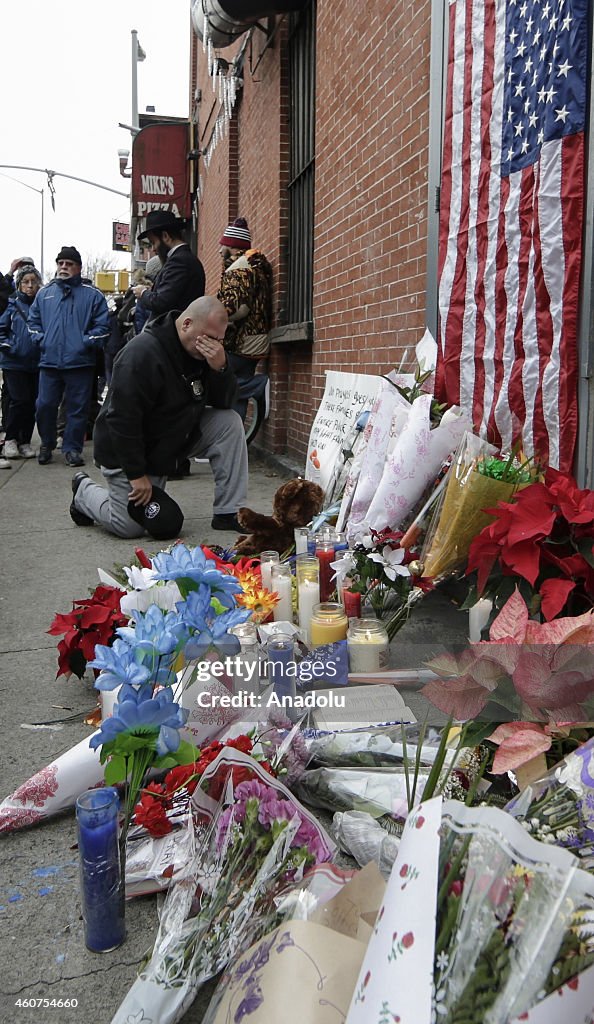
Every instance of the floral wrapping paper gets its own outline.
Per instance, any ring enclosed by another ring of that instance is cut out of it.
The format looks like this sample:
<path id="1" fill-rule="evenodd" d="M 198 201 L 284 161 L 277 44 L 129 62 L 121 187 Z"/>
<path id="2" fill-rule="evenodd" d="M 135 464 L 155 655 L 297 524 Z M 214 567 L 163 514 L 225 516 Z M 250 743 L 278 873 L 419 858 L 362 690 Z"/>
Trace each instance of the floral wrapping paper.
<path id="1" fill-rule="evenodd" d="M 437 474 L 444 460 L 457 448 L 464 433 L 470 426 L 468 419 L 457 407 L 448 410 L 439 425 L 431 429 L 430 412 L 432 399 L 430 395 L 420 395 L 410 408 L 406 421 L 385 461 L 383 473 L 365 517 L 363 531 L 361 522 L 357 528 L 358 535 L 371 529 L 398 528 Z"/>

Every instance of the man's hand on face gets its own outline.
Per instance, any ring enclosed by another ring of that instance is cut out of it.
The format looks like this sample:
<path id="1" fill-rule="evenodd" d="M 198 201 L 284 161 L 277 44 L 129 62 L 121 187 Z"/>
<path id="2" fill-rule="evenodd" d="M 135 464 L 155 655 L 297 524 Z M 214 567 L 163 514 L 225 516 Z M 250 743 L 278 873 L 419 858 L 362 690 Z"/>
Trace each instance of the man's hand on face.
<path id="1" fill-rule="evenodd" d="M 147 475 L 129 481 L 131 486 L 131 490 L 128 496 L 128 500 L 133 502 L 135 506 L 146 506 L 151 499 L 153 486 L 149 477 Z"/>
<path id="2" fill-rule="evenodd" d="M 203 334 L 198 336 L 194 344 L 198 358 L 204 358 L 212 370 L 218 371 L 222 370 L 226 364 L 226 355 L 224 347 L 219 340 Z"/>

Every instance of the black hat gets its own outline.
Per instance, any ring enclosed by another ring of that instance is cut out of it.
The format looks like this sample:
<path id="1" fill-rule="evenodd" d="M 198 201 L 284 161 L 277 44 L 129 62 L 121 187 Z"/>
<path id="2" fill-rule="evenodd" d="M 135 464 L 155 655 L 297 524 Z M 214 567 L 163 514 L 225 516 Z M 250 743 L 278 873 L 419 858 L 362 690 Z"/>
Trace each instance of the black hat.
<path id="1" fill-rule="evenodd" d="M 56 262 L 63 260 L 69 260 L 82 266 L 82 259 L 78 250 L 73 246 L 62 246 L 62 247 L 56 258 Z"/>
<path id="2" fill-rule="evenodd" d="M 160 540 L 176 538 L 179 534 L 184 520 L 183 514 L 178 504 L 159 487 L 153 486 L 151 499 L 146 506 L 139 506 L 129 502 L 127 508 L 129 516 L 140 525 L 154 538 Z"/>
<path id="3" fill-rule="evenodd" d="M 137 237 L 138 242 L 147 237 L 149 232 L 154 231 L 165 230 L 170 231 L 174 230 L 178 232 L 186 226 L 187 221 L 175 217 L 171 211 L 157 210 L 149 212 L 146 218 L 146 223 L 145 228 Z"/>

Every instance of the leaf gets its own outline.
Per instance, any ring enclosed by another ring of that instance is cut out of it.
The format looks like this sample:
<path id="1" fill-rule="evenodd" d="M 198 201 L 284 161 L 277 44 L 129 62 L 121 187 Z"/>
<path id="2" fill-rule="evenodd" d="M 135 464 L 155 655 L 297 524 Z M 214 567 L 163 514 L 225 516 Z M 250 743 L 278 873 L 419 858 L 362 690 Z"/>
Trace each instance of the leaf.
<path id="1" fill-rule="evenodd" d="M 191 764 L 199 760 L 200 756 L 200 749 L 190 742 L 182 739 L 174 756 L 176 765 L 186 765 Z"/>
<path id="2" fill-rule="evenodd" d="M 526 629 L 529 618 L 526 603 L 517 589 L 516 589 L 493 622 L 490 629 L 490 639 L 503 641 L 511 639 L 519 643 L 523 642 L 526 634 Z"/>
<path id="3" fill-rule="evenodd" d="M 492 773 L 498 775 L 514 769 L 527 762 L 539 754 L 545 752 L 550 749 L 552 742 L 551 736 L 545 734 L 541 727 L 534 723 L 526 722 L 509 722 L 499 726 L 488 739 L 493 742 L 499 744 L 499 749 L 496 754 L 493 762 Z"/>
<path id="4" fill-rule="evenodd" d="M 556 578 L 551 578 L 544 581 L 540 586 L 541 604 L 541 610 L 544 617 L 547 621 L 555 618 L 563 609 L 566 603 L 568 596 L 577 584 L 571 580 L 564 580 Z"/>
<path id="5" fill-rule="evenodd" d="M 585 538 L 580 538 L 574 542 L 577 549 L 586 562 L 592 567 L 594 567 L 594 546 L 592 542 L 592 538 L 584 537 Z"/>
<path id="6" fill-rule="evenodd" d="M 111 757 L 105 768 L 104 774 L 106 785 L 111 786 L 123 781 L 126 779 L 126 761 L 124 757 L 120 755 L 116 755 Z"/>

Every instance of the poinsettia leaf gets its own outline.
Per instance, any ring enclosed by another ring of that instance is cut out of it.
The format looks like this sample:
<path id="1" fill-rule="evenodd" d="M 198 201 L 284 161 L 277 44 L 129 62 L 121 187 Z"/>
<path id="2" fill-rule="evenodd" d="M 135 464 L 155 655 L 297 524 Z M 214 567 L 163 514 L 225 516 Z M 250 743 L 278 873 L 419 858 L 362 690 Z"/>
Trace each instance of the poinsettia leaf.
<path id="1" fill-rule="evenodd" d="M 106 766 L 104 771 L 105 785 L 112 786 L 124 781 L 126 778 L 126 761 L 124 757 L 120 755 L 116 755 L 111 757 Z"/>
<path id="2" fill-rule="evenodd" d="M 538 755 L 549 750 L 552 742 L 551 737 L 545 734 L 536 726 L 530 728 L 530 723 L 507 723 L 520 727 L 501 740 L 496 740 L 495 735 L 498 731 L 488 738 L 494 742 L 500 742 L 499 748 L 495 755 L 491 771 L 494 775 L 504 774 L 508 771 L 516 769 Z"/>
<path id="3" fill-rule="evenodd" d="M 576 585 L 575 581 L 554 578 L 544 580 L 540 587 L 541 603 L 541 611 L 546 621 L 554 619 L 564 608 L 569 595 Z"/>
<path id="4" fill-rule="evenodd" d="M 594 568 L 594 546 L 591 538 L 585 537 L 574 541 L 575 545 L 583 559 L 592 567 Z"/>
<path id="5" fill-rule="evenodd" d="M 465 600 L 460 606 L 460 611 L 467 611 L 477 603 L 479 596 L 476 584 L 472 584 L 469 588 Z"/>
<path id="6" fill-rule="evenodd" d="M 80 627 L 83 629 L 88 629 L 94 625 L 107 621 L 111 615 L 111 611 L 108 607 L 101 605 L 94 605 L 87 608 L 82 612 L 80 620 Z"/>
<path id="7" fill-rule="evenodd" d="M 74 648 L 70 652 L 68 661 L 71 672 L 76 675 L 79 679 L 83 678 L 86 669 L 87 661 L 82 651 L 78 648 Z"/>
<path id="8" fill-rule="evenodd" d="M 430 682 L 423 687 L 422 694 L 427 699 L 437 708 L 458 721 L 466 721 L 477 717 L 485 707 L 489 699 L 490 693 L 479 685 L 470 677 L 461 676 L 457 678 Z"/>
<path id="9" fill-rule="evenodd" d="M 528 581 L 530 584 L 534 585 L 540 570 L 541 547 L 537 540 L 525 540 L 512 545 L 507 544 L 501 559 L 512 572 Z"/>
<path id="10" fill-rule="evenodd" d="M 50 627 L 47 631 L 48 634 L 53 635 L 60 635 L 77 628 L 79 619 L 79 612 L 72 612 L 67 614 L 57 614 L 54 618 Z"/>
<path id="11" fill-rule="evenodd" d="M 516 589 L 494 620 L 490 628 L 490 640 L 513 640 L 518 643 L 524 642 L 527 624 L 529 620 L 528 611 L 525 601 Z"/>

